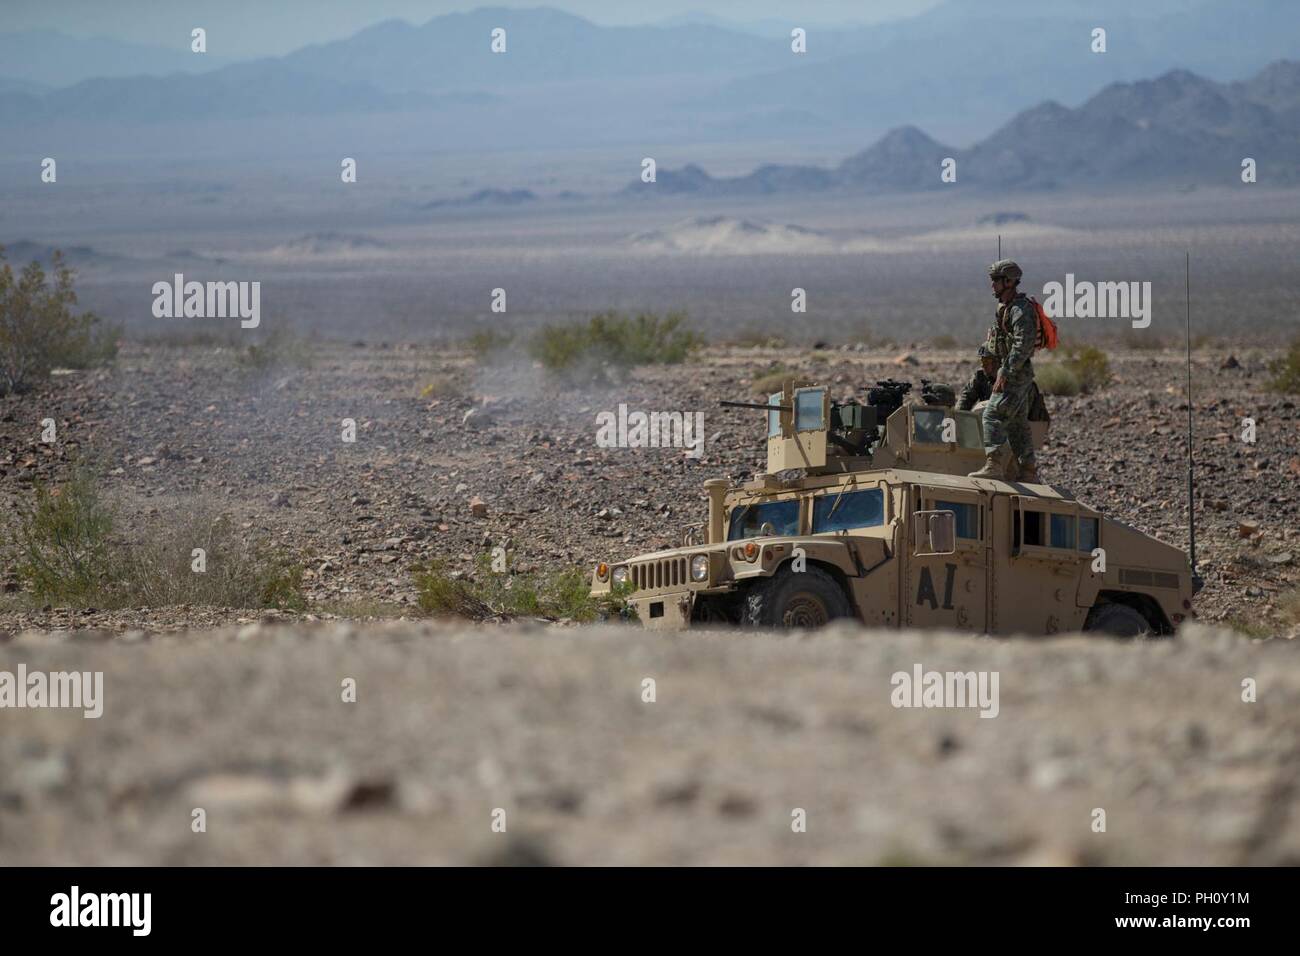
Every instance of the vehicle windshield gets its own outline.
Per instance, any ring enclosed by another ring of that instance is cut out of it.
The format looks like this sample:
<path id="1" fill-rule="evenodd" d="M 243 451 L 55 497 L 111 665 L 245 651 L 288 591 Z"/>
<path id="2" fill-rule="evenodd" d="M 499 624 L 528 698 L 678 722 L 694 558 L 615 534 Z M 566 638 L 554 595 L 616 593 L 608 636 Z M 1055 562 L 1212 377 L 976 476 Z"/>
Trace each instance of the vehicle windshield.
<path id="1" fill-rule="evenodd" d="M 814 499 L 812 525 L 812 534 L 878 526 L 883 523 L 884 509 L 883 493 L 880 488 L 865 490 L 827 493 Z"/>
<path id="2" fill-rule="evenodd" d="M 780 500 L 737 506 L 731 513 L 727 540 L 732 541 L 768 535 L 784 536 L 797 534 L 799 522 L 799 499 Z M 763 528 L 765 524 L 772 526 L 765 532 Z"/>

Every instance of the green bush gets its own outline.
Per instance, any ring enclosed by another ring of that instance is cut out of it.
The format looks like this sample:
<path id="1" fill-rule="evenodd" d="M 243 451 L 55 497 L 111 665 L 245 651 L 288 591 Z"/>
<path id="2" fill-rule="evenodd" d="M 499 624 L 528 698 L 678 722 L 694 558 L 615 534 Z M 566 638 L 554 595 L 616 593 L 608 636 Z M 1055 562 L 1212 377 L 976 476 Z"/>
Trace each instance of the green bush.
<path id="1" fill-rule="evenodd" d="M 19 511 L 18 531 L 14 539 L 19 579 L 36 602 L 64 607 L 166 606 L 184 604 L 224 607 L 302 609 L 306 604 L 302 589 L 303 568 L 281 551 L 252 541 L 226 518 L 197 513 L 175 520 L 157 521 L 135 531 L 135 540 L 122 540 L 112 533 L 119 524 L 111 506 L 100 497 L 92 474 L 79 466 L 68 480 L 54 488 L 36 487 L 34 506 Z M 205 570 L 193 570 L 193 549 L 205 551 Z"/>
<path id="2" fill-rule="evenodd" d="M 17 276 L 6 261 L 0 246 L 0 395 L 26 390 L 56 367 L 85 368 L 110 362 L 116 355 L 119 329 L 106 326 L 92 313 L 73 314 L 70 308 L 78 302 L 73 286 L 73 273 L 57 250 L 52 257 L 52 276 L 48 276 L 38 261 L 32 261 Z"/>
<path id="3" fill-rule="evenodd" d="M 1073 396 L 1079 394 L 1082 388 L 1080 380 L 1076 374 L 1069 366 L 1059 362 L 1049 362 L 1035 368 L 1035 380 L 1041 392 L 1046 395 L 1059 396 Z"/>
<path id="4" fill-rule="evenodd" d="M 1112 381 L 1108 358 L 1102 351 L 1093 346 L 1068 348 L 1061 359 L 1041 364 L 1035 368 L 1035 379 L 1041 391 L 1048 395 L 1066 396 L 1092 393 Z"/>
<path id="5" fill-rule="evenodd" d="M 111 551 L 109 538 L 113 528 L 112 510 L 99 497 L 93 476 L 80 467 L 61 486 L 36 485 L 34 506 L 19 509 L 19 529 L 16 537 L 17 569 L 20 578 L 40 603 L 76 606 L 97 603 L 111 585 Z"/>
<path id="6" fill-rule="evenodd" d="M 143 529 L 136 541 L 119 544 L 117 564 L 122 569 L 119 600 L 129 605 L 166 606 L 185 604 L 216 607 L 302 609 L 307 605 L 302 590 L 303 567 L 280 550 L 249 540 L 229 518 L 200 511 L 179 520 L 153 523 Z M 193 549 L 204 549 L 204 571 L 194 571 Z"/>
<path id="7" fill-rule="evenodd" d="M 672 312 L 663 318 L 643 313 L 631 318 L 607 311 L 595 316 L 586 322 L 546 325 L 529 342 L 529 354 L 549 371 L 568 379 L 597 378 L 609 368 L 623 369 L 650 364 L 679 364 L 703 343 L 695 332 L 682 328 L 686 315 Z"/>
<path id="8" fill-rule="evenodd" d="M 774 393 L 781 391 L 786 381 L 790 379 L 799 377 L 798 373 L 783 367 L 777 367 L 754 378 L 751 383 L 750 391 L 765 398 Z"/>
<path id="9" fill-rule="evenodd" d="M 1285 356 L 1270 363 L 1269 368 L 1272 377 L 1268 384 L 1269 389 L 1279 392 L 1291 394 L 1300 393 L 1300 337 L 1296 337 L 1291 343 Z"/>
<path id="10" fill-rule="evenodd" d="M 534 617 L 590 622 L 605 614 L 616 615 L 626 607 L 626 588 L 607 599 L 596 599 L 590 593 L 589 573 L 578 567 L 543 575 L 526 573 L 493 571 L 491 555 L 483 555 L 473 576 L 455 576 L 447 571 L 444 561 L 432 561 L 414 570 L 419 607 L 428 614 L 479 620 L 498 618 Z"/>
<path id="11" fill-rule="evenodd" d="M 1110 383 L 1112 379 L 1107 355 L 1093 346 L 1068 348 L 1063 364 L 1075 374 L 1079 381 L 1081 390 L 1085 394 L 1093 392 Z"/>
<path id="12" fill-rule="evenodd" d="M 499 353 L 508 349 L 514 340 L 513 334 L 492 328 L 487 328 L 471 334 L 466 341 L 467 346 L 477 359 L 481 361 L 490 358 Z"/>
<path id="13" fill-rule="evenodd" d="M 267 372 L 288 368 L 310 368 L 314 362 L 314 348 L 310 340 L 290 330 L 278 329 L 263 336 L 261 340 L 238 349 L 234 354 L 236 365 L 248 372 Z"/>

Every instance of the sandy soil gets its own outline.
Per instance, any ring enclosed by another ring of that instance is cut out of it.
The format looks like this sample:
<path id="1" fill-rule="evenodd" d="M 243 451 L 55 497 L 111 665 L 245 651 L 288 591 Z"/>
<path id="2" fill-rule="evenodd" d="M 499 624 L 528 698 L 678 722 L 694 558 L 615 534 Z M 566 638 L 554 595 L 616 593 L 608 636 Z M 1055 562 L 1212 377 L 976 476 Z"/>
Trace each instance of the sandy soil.
<path id="1" fill-rule="evenodd" d="M 69 637 L 27 632 L 0 648 L 4 668 L 103 670 L 103 716 L 32 709 L 0 711 L 0 859 L 11 864 L 426 864 L 526 862 L 585 864 L 1300 864 L 1300 739 L 1294 717 L 1300 698 L 1300 659 L 1289 641 L 1250 642 L 1230 633 L 1194 626 L 1176 639 L 1127 644 L 1098 639 L 992 640 L 941 634 L 863 632 L 849 626 L 811 635 L 704 633 L 663 637 L 631 627 L 450 628 L 423 623 L 322 623 L 289 627 L 258 625 L 132 640 L 86 631 Z M 976 709 L 895 708 L 890 676 L 925 670 L 998 672 L 997 716 L 983 719 Z M 1258 701 L 1241 699 L 1246 677 L 1257 681 Z M 206 832 L 193 832 L 194 809 L 204 810 Z M 355 703 L 342 700 L 345 680 L 355 680 Z M 1105 832 L 1093 832 L 1097 809 L 1105 811 Z M 654 680 L 654 702 L 642 700 L 647 677 Z M 504 811 L 505 833 L 492 830 L 497 810 Z M 791 828 L 801 808 L 807 831 Z"/>

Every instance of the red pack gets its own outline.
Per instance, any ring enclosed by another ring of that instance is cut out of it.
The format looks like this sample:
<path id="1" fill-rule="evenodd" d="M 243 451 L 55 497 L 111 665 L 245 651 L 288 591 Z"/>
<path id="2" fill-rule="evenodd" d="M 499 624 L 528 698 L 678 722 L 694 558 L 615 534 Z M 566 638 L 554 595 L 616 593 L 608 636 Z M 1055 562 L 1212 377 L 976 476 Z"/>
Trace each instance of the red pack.
<path id="1" fill-rule="evenodd" d="M 1056 349 L 1058 345 L 1058 332 L 1057 327 L 1040 303 L 1034 297 L 1029 297 L 1036 313 L 1038 333 L 1037 333 L 1036 348 Z"/>

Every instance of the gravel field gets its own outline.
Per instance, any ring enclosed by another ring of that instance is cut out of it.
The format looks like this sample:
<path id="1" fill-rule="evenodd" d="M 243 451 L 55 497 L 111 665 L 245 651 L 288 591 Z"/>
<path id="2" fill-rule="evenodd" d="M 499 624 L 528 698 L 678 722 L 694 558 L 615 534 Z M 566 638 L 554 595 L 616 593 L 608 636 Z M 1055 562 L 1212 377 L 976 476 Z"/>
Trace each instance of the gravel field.
<path id="1" fill-rule="evenodd" d="M 6 669 L 103 671 L 103 715 L 95 720 L 67 710 L 6 710 L 0 744 L 0 858 L 9 864 L 432 864 L 527 862 L 571 864 L 1299 864 L 1300 661 L 1291 642 L 1248 640 L 1197 625 L 1175 639 L 1128 643 L 1074 636 L 1047 640 L 999 640 L 933 633 L 866 632 L 846 625 L 814 634 L 700 633 L 663 638 L 632 627 L 457 627 L 418 622 L 312 624 L 262 625 L 126 640 L 103 632 L 23 633 L 0 648 Z M 983 719 L 978 709 L 895 708 L 890 677 L 920 665 L 925 670 L 998 672 L 997 716 Z M 1242 701 L 1244 678 L 1256 680 L 1258 701 Z M 193 832 L 194 808 L 205 810 L 206 832 Z M 347 678 L 355 680 L 355 703 L 342 700 Z M 795 809 L 805 811 L 806 832 L 794 832 Z M 1093 832 L 1095 810 L 1105 810 L 1105 832 Z M 642 700 L 645 679 L 654 679 L 654 702 Z M 504 811 L 505 833 L 492 830 L 497 810 Z"/>
<path id="2" fill-rule="evenodd" d="M 213 607 L 39 608 L 25 598 L 13 567 L 0 570 L 0 672 L 103 672 L 103 716 L 53 709 L 0 710 L 0 860 L 12 864 L 363 864 L 545 863 L 598 864 L 1300 864 L 1297 561 L 1300 551 L 1300 417 L 1294 400 L 1264 391 L 1267 350 L 1197 351 L 1198 546 L 1206 581 L 1193 624 L 1173 639 L 1126 644 L 1098 638 L 1004 639 L 867 631 L 847 623 L 811 636 L 720 632 L 654 636 L 635 626 L 475 625 L 420 619 L 411 569 L 434 557 L 467 574 L 490 547 L 507 547 L 516 571 L 548 571 L 674 544 L 679 526 L 703 519 L 702 480 L 746 477 L 762 466 L 762 423 L 715 400 L 752 398 L 752 380 L 778 362 L 833 384 L 844 396 L 881 377 L 959 381 L 970 369 L 966 354 L 912 343 L 889 350 L 715 347 L 685 366 L 639 369 L 620 383 L 584 390 L 550 385 L 527 363 L 478 365 L 468 353 L 319 342 L 312 364 L 249 372 L 223 347 L 127 347 L 114 370 L 61 375 L 33 395 L 0 399 L 0 507 L 9 522 L 38 482 L 58 484 L 78 457 L 96 463 L 125 541 L 175 533 L 185 516 L 205 508 L 228 514 L 246 539 L 271 542 L 301 561 L 307 609 L 295 612 Z M 1040 462 L 1046 480 L 1161 538 L 1185 547 L 1183 366 L 1176 352 L 1113 353 L 1115 383 L 1089 398 L 1052 399 L 1053 433 Z M 645 410 L 705 411 L 706 453 L 696 461 L 673 449 L 597 448 L 596 414 L 622 403 Z M 927 671 L 998 674 L 995 718 L 972 708 L 895 708 L 893 674 Z M 1238 440 L 1243 416 L 1257 420 L 1256 444 Z M 55 419 L 59 441 L 39 442 L 42 418 Z M 355 419 L 357 442 L 340 441 L 341 419 Z"/>
<path id="3" fill-rule="evenodd" d="M 321 343 L 311 364 L 251 372 L 236 363 L 228 347 L 127 347 L 114 370 L 62 376 L 34 396 L 0 398 L 0 517 L 30 498 L 34 481 L 57 481 L 75 457 L 98 462 L 106 490 L 124 512 L 119 533 L 129 539 L 171 534 L 185 516 L 203 509 L 229 514 L 248 538 L 280 545 L 302 562 L 310 611 L 319 614 L 401 613 L 415 608 L 411 567 L 435 557 L 466 573 L 495 545 L 509 550 L 515 570 L 553 570 L 677 545 L 680 527 L 705 519 L 702 482 L 711 477 L 746 478 L 763 467 L 765 448 L 761 413 L 717 407 L 718 399 L 754 400 L 751 380 L 777 363 L 829 383 L 844 397 L 880 378 L 963 382 L 973 361 L 965 352 L 906 346 L 917 364 L 895 365 L 901 349 L 712 348 L 687 365 L 641 368 L 620 384 L 583 390 L 550 384 L 528 363 L 478 365 L 470 355 L 427 347 L 359 347 Z M 1288 599 L 1300 584 L 1300 415 L 1294 398 L 1264 391 L 1267 364 L 1280 351 L 1218 348 L 1195 354 L 1198 556 L 1207 584 L 1196 605 L 1202 621 L 1230 621 L 1260 636 L 1300 633 L 1300 607 L 1288 612 Z M 1071 490 L 1084 501 L 1170 543 L 1186 548 L 1185 367 L 1177 351 L 1113 352 L 1114 384 L 1089 397 L 1051 398 L 1052 432 L 1040 459 L 1044 480 Z M 117 629 L 207 627 L 250 616 L 198 608 L 44 613 L 15 601 L 16 577 L 8 570 L 0 600 L 0 629 L 102 627 Z M 596 446 L 597 414 L 624 403 L 632 410 L 704 412 L 705 452 L 694 461 L 675 448 L 603 448 Z M 42 445 L 40 421 L 55 419 L 60 440 Z M 1240 441 L 1245 416 L 1256 420 L 1256 443 Z M 341 441 L 343 419 L 356 421 L 356 442 Z M 470 512 L 475 496 L 487 506 L 482 517 Z M 431 383 L 443 396 L 421 397 Z M 1239 367 L 1219 368 L 1232 353 Z"/>

